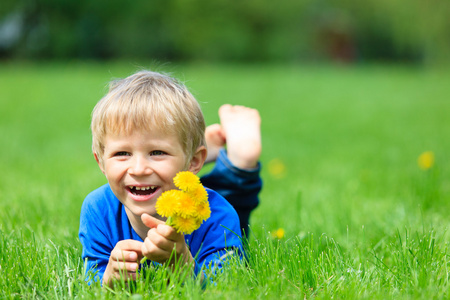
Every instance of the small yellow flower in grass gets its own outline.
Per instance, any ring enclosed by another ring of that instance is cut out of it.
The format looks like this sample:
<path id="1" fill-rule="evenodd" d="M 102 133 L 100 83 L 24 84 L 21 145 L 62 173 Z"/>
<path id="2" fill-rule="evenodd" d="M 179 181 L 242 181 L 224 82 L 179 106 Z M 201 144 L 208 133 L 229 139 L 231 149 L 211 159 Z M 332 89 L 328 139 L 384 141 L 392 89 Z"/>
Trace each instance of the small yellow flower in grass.
<path id="1" fill-rule="evenodd" d="M 176 187 L 177 187 L 183 191 L 187 192 L 192 190 L 197 189 L 198 185 L 201 185 L 199 178 L 194 174 L 192 172 L 186 171 L 182 171 L 184 172 L 180 172 L 173 178 Z"/>
<path id="2" fill-rule="evenodd" d="M 268 166 L 268 170 L 271 176 L 278 179 L 285 177 L 286 173 L 286 167 L 285 165 L 280 159 L 276 158 L 269 161 Z"/>
<path id="3" fill-rule="evenodd" d="M 418 164 L 419 168 L 423 170 L 427 170 L 433 167 L 435 161 L 434 154 L 432 151 L 424 151 L 418 158 Z"/>
<path id="4" fill-rule="evenodd" d="M 271 234 L 273 238 L 282 239 L 285 235 L 285 230 L 282 228 L 278 228 L 275 232 L 271 232 L 273 233 Z"/>

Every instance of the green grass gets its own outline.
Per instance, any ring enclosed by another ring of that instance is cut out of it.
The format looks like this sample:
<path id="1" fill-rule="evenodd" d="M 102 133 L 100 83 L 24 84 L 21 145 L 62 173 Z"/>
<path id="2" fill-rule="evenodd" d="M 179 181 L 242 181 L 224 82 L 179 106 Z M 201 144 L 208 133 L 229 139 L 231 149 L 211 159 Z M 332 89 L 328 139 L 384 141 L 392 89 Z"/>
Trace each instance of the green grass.
<path id="1" fill-rule="evenodd" d="M 214 284 L 202 289 L 197 280 L 189 279 L 182 284 L 174 279 L 166 285 L 168 274 L 162 270 L 149 270 L 146 279 L 113 292 L 98 286 L 88 287 L 83 280 L 83 263 L 80 258 L 81 248 L 77 236 L 81 203 L 89 192 L 105 182 L 91 154 L 89 123 L 91 109 L 106 90 L 106 85 L 111 78 L 126 76 L 145 64 L 113 63 L 109 64 L 72 62 L 39 64 L 3 63 L 0 69 L 0 136 L 2 148 L 0 159 L 0 298 L 146 298 L 196 298 L 217 299 L 242 298 L 449 298 L 449 258 L 450 164 L 450 127 L 447 119 L 450 114 L 450 73 L 394 66 L 340 67 L 336 66 L 212 65 L 159 65 L 156 69 L 170 72 L 186 82 L 201 103 L 208 123 L 218 122 L 217 109 L 223 103 L 240 104 L 259 108 L 262 118 L 263 148 L 262 158 L 264 187 L 260 205 L 251 218 L 252 232 L 248 247 L 248 264 L 234 260 L 216 279 Z M 431 169 L 424 171 L 417 166 L 417 157 L 426 150 L 434 151 L 436 161 Z M 279 228 L 285 229 L 284 237 L 278 240 L 271 235 Z M 284 172 L 276 173 L 273 166 L 277 160 Z"/>

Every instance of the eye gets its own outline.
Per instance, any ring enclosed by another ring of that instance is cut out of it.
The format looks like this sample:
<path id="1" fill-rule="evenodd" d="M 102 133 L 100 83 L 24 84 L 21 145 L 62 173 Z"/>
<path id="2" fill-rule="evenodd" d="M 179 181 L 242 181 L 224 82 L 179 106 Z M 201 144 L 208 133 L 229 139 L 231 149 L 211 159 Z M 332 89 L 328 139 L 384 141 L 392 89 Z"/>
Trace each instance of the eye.
<path id="1" fill-rule="evenodd" d="M 166 153 L 160 150 L 153 150 L 155 151 L 151 151 L 150 154 L 152 156 L 158 156 L 163 155 Z"/>
<path id="2" fill-rule="evenodd" d="M 130 156 L 130 153 L 124 151 L 120 151 L 118 152 L 117 152 L 113 155 L 116 156 Z"/>

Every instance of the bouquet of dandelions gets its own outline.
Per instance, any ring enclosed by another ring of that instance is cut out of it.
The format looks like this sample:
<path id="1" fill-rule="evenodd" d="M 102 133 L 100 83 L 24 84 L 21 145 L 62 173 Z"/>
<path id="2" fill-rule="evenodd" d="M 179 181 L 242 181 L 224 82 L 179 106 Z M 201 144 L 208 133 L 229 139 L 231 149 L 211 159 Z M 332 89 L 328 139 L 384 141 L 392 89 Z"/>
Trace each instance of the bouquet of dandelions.
<path id="1" fill-rule="evenodd" d="M 211 212 L 208 200 L 208 195 L 200 180 L 196 175 L 189 171 L 184 171 L 177 173 L 173 180 L 175 185 L 178 189 L 166 191 L 158 198 L 156 205 L 156 212 L 160 215 L 167 218 L 166 224 L 173 227 L 178 232 L 184 234 L 190 234 L 195 230 L 199 228 L 203 221 L 206 221 L 210 216 Z M 145 256 L 141 261 L 141 263 L 146 262 Z"/>
<path id="2" fill-rule="evenodd" d="M 211 213 L 208 200 L 208 195 L 199 178 L 191 172 L 187 171 L 177 173 L 173 180 L 175 185 L 179 190 L 174 189 L 164 192 L 158 199 L 156 205 L 156 212 L 160 215 L 167 218 L 166 224 L 173 227 L 178 233 L 189 234 L 199 228 L 203 221 L 205 221 L 209 218 Z"/>

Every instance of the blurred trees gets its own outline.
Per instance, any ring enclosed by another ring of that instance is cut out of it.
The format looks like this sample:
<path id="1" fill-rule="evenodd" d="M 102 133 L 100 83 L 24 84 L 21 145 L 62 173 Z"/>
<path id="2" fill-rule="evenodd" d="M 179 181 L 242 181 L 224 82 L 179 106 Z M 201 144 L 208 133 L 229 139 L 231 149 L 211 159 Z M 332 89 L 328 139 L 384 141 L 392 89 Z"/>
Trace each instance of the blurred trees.
<path id="1" fill-rule="evenodd" d="M 145 58 L 163 60 L 286 61 L 321 60 L 337 60 L 347 62 L 359 60 L 396 60 L 434 63 L 449 59 L 450 47 L 450 1 L 446 0 L 296 0 L 265 1 L 261 0 L 211 0 L 135 0 L 131 1 L 105 0 L 90 1 L 86 0 L 2 0 L 0 11 L 0 55 L 9 58 L 93 58 L 98 59 L 121 58 Z"/>

